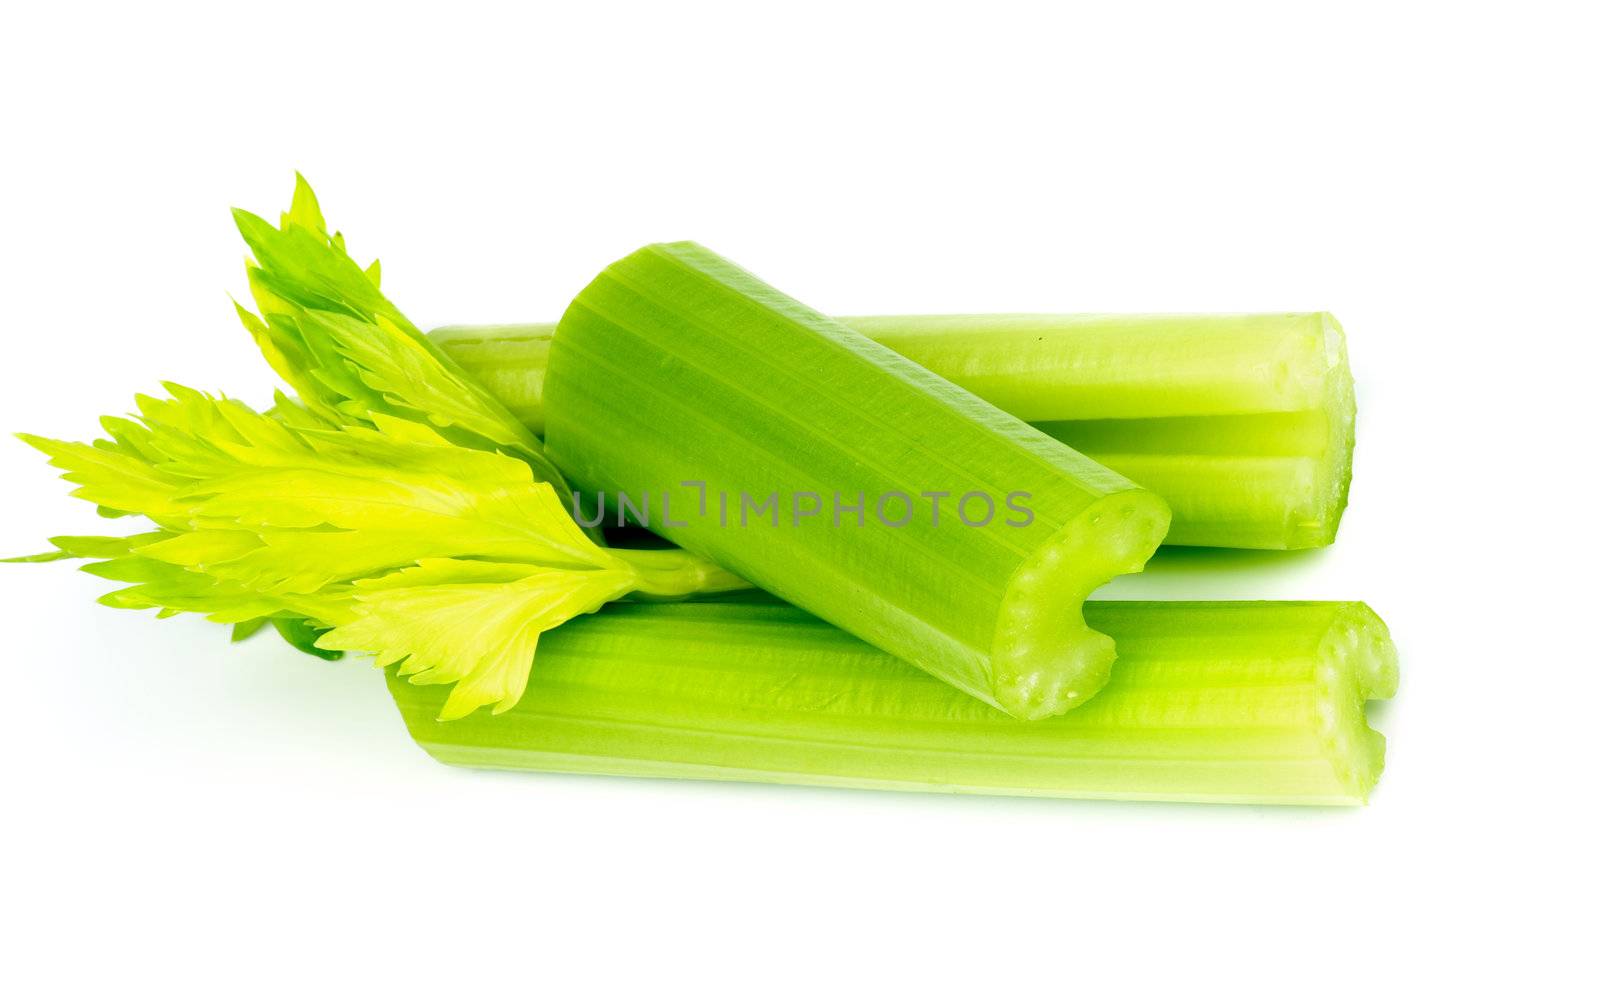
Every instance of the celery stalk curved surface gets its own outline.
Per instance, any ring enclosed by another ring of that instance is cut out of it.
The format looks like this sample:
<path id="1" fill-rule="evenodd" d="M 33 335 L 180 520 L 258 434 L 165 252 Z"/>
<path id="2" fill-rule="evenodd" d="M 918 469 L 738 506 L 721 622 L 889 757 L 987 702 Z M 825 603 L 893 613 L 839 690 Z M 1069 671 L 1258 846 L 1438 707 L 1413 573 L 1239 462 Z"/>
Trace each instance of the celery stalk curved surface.
<path id="1" fill-rule="evenodd" d="M 645 247 L 608 268 L 573 301 L 554 334 L 544 389 L 546 449 L 575 485 L 640 501 L 652 530 L 976 697 L 1021 718 L 1043 718 L 1078 705 L 1104 685 L 1116 653 L 1113 641 L 1082 623 L 1081 602 L 1110 577 L 1140 569 L 1165 534 L 1170 512 L 1160 498 L 914 363 L 789 298 L 701 246 L 683 243 Z"/>
<path id="2" fill-rule="evenodd" d="M 1085 607 L 1089 624 L 1116 637 L 1121 654 L 1112 682 L 1087 704 L 1044 722 L 1021 722 L 948 688 L 900 661 L 788 605 L 757 601 L 617 605 L 549 632 L 541 645 L 540 669 L 518 706 L 496 716 L 482 711 L 449 723 L 434 719 L 444 689 L 388 676 L 395 700 L 415 740 L 443 763 L 485 768 L 808 784 L 864 788 L 1195 802 L 1350 805 L 1364 803 L 1383 768 L 1384 740 L 1364 720 L 1365 700 L 1393 695 L 1398 675 L 1394 647 L 1382 622 L 1363 604 L 1339 602 L 1091 602 Z"/>

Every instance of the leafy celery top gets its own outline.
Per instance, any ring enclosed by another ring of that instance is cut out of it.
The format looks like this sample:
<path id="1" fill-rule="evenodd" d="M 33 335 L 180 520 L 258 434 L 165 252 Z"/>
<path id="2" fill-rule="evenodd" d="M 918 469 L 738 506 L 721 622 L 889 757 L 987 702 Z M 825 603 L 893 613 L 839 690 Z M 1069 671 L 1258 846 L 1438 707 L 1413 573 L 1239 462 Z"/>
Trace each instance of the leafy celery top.
<path id="1" fill-rule="evenodd" d="M 298 176 L 291 207 L 277 226 L 239 210 L 234 220 L 254 256 L 247 273 L 257 312 L 237 311 L 261 352 L 295 396 L 278 393 L 270 412 L 169 383 L 166 398 L 140 396 L 136 417 L 102 417 L 106 437 L 82 444 L 25 435 L 105 517 L 145 516 L 155 528 L 122 536 L 65 536 L 50 540 L 57 549 L 24 560 L 86 559 L 85 571 L 126 584 L 100 600 L 113 608 L 156 608 L 162 617 L 187 611 L 233 625 L 239 639 L 271 622 L 298 648 L 331 657 L 341 650 L 367 651 L 419 684 L 454 684 L 439 717 L 453 720 L 485 705 L 509 710 L 524 692 L 541 633 L 625 595 L 672 597 L 745 586 L 734 576 L 684 551 L 610 549 L 579 526 L 564 507 L 570 490 L 534 434 L 429 341 L 380 291 L 378 262 L 362 269 L 347 253 L 342 234 L 329 234 L 313 190 Z"/>

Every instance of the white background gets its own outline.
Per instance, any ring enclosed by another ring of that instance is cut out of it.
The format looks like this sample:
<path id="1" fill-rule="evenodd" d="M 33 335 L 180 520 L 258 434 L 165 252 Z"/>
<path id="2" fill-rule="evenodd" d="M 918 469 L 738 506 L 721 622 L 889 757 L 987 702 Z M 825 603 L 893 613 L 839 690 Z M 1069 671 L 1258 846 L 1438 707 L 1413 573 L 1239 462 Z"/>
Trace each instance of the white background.
<path id="1" fill-rule="evenodd" d="M 390 293 L 420 323 L 551 319 L 602 265 L 645 242 L 694 237 L 829 312 L 1334 310 L 1348 329 L 1361 400 L 1357 479 L 1339 544 L 1325 553 L 1222 563 L 1169 557 L 1112 590 L 1123 597 L 1364 598 L 1390 622 L 1403 653 L 1402 694 L 1375 716 L 1390 739 L 1390 768 L 1368 809 L 1345 811 L 1130 806 L 475 773 L 437 766 L 410 743 L 376 673 L 354 661 L 328 667 L 265 638 L 230 649 L 217 627 L 95 607 L 100 584 L 66 567 L 0 568 L 3 642 L 0 1000 L 10 1004 L 795 1003 L 1388 1003 L 1516 996 L 1534 1004 L 1592 1003 L 1595 992 L 1595 462 L 1597 198 L 1595 29 L 1557 5 L 1003 5 L 562 5 L 484 10 L 463 2 L 357 10 L 277 2 L 238 6 L 28 4 L 0 25 L 1 428 L 79 437 L 164 377 L 260 398 L 271 386 L 225 295 L 245 293 L 229 205 L 275 213 L 302 169 L 359 256 L 381 254 Z M 48 534 L 98 530 L 32 451 L 0 444 L 4 553 L 34 551 Z"/>

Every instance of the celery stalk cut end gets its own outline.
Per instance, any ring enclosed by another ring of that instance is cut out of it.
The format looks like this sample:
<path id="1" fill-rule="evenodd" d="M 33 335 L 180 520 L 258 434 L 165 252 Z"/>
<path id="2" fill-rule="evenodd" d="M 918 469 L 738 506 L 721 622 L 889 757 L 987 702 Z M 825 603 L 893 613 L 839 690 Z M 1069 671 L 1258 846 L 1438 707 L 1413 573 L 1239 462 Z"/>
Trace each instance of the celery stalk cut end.
<path id="1" fill-rule="evenodd" d="M 1086 626 L 1081 607 L 1090 592 L 1120 575 L 1140 572 L 1166 534 L 1172 515 L 1164 501 L 1146 490 L 1132 490 L 1105 497 L 1078 515 L 1038 549 L 1014 574 L 1006 590 L 992 648 L 991 693 L 1001 708 L 1022 719 L 1035 720 L 1061 714 L 1094 696 L 1108 681 L 1116 653 L 1114 640 Z M 1097 551 L 1084 548 L 1090 540 L 1099 545 Z"/>
<path id="2" fill-rule="evenodd" d="M 1312 481 L 1312 503 L 1289 530 L 1286 546 L 1291 549 L 1314 548 L 1329 545 L 1335 540 L 1340 521 L 1347 505 L 1353 469 L 1356 405 L 1353 377 L 1349 366 L 1345 334 L 1338 320 L 1331 313 L 1321 312 L 1323 346 L 1328 366 L 1324 379 L 1323 412 L 1328 424 L 1328 444 L 1320 459 L 1318 472 Z"/>
<path id="3" fill-rule="evenodd" d="M 1366 701 L 1393 698 L 1398 685 L 1398 653 L 1385 624 L 1369 606 L 1352 603 L 1329 627 L 1318 650 L 1317 679 L 1321 690 L 1318 717 L 1330 764 L 1351 793 L 1364 803 L 1384 769 L 1385 737 L 1370 727 L 1366 719 Z"/>

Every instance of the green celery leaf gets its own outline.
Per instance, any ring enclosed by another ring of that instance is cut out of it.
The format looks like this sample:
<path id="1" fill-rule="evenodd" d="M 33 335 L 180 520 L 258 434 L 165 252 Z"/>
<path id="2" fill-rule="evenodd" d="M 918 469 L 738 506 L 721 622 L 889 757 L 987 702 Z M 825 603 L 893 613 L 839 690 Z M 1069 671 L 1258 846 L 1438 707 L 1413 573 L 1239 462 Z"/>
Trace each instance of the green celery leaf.
<path id="1" fill-rule="evenodd" d="M 340 660 L 344 655 L 343 651 L 328 650 L 318 646 L 317 640 L 327 629 L 305 619 L 296 617 L 278 617 L 270 621 L 284 641 L 303 653 L 328 661 Z"/>
<path id="2" fill-rule="evenodd" d="M 465 560 L 425 560 L 411 569 L 356 584 L 355 619 L 321 637 L 321 647 L 373 652 L 379 665 L 399 664 L 399 673 L 418 683 L 457 683 L 439 716 L 443 720 L 459 718 L 488 703 L 499 713 L 513 707 L 524 691 L 540 633 L 583 613 L 591 612 L 630 590 L 635 580 L 629 570 L 563 570 Z"/>
<path id="3" fill-rule="evenodd" d="M 233 624 L 230 641 L 237 643 L 249 639 L 267 626 L 270 620 L 266 618 L 257 618 Z"/>
<path id="4" fill-rule="evenodd" d="M 163 527 L 134 535 L 57 537 L 56 552 L 28 559 L 89 559 L 84 571 L 125 584 L 100 599 L 110 607 L 199 614 L 234 627 L 239 640 L 270 620 L 290 644 L 325 658 L 347 649 L 371 651 L 423 681 L 458 683 L 443 716 L 456 718 L 486 703 L 505 710 L 522 694 L 539 633 L 633 591 L 678 584 L 673 575 L 699 578 L 693 564 L 680 573 L 663 551 L 635 563 L 629 552 L 604 549 L 586 537 L 550 484 L 536 481 L 523 459 L 457 444 L 426 424 L 392 415 L 374 415 L 367 425 L 335 426 L 285 399 L 269 414 L 178 385 L 167 385 L 168 398 L 140 396 L 135 417 L 105 419 L 109 439 L 84 444 L 29 437 L 78 486 L 77 494 L 98 504 L 154 517 Z"/>
<path id="5" fill-rule="evenodd" d="M 383 413 L 427 422 L 471 447 L 497 447 L 514 453 L 529 464 L 538 480 L 551 483 L 565 496 L 569 490 L 559 470 L 545 458 L 541 441 L 468 373 L 439 350 L 379 290 L 380 267 L 376 261 L 363 270 L 346 252 L 342 236 L 330 233 L 314 193 L 303 177 L 297 175 L 293 201 L 276 228 L 257 215 L 236 209 L 235 223 L 255 259 L 246 274 L 260 317 L 240 308 L 240 318 L 271 365 L 315 414 L 329 420 L 366 420 Z"/>

